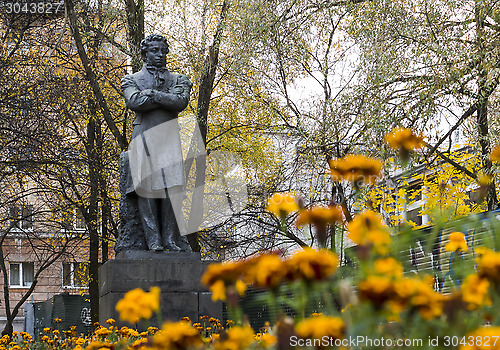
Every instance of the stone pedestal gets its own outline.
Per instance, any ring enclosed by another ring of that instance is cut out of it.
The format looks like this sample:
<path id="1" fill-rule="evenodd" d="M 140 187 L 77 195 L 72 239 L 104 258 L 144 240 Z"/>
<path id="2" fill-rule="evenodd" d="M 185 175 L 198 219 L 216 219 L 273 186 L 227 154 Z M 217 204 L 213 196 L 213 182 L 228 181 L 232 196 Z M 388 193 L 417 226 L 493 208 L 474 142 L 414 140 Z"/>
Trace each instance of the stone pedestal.
<path id="1" fill-rule="evenodd" d="M 162 252 L 140 251 L 123 251 L 117 254 L 116 259 L 107 261 L 99 270 L 99 298 L 100 306 L 99 319 L 101 324 L 105 324 L 107 318 L 115 318 L 118 326 L 131 325 L 119 321 L 119 317 L 115 309 L 116 303 L 123 297 L 126 292 L 136 288 L 141 288 L 147 292 L 151 286 L 157 286 L 161 288 L 161 306 L 163 320 L 179 321 L 182 317 L 187 316 L 194 322 L 198 321 L 200 316 L 205 315 L 222 319 L 222 302 L 213 303 L 211 299 L 211 294 L 206 287 L 201 285 L 200 279 L 210 261 L 201 261 L 200 253 Z M 156 318 L 153 318 L 149 324 L 158 326 Z"/>

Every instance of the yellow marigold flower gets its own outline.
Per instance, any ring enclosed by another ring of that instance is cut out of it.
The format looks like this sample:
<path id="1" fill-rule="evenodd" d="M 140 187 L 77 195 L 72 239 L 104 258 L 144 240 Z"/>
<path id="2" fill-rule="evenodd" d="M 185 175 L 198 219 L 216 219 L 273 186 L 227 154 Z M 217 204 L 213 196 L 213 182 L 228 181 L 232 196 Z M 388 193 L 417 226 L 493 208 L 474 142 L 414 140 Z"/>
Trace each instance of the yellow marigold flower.
<path id="1" fill-rule="evenodd" d="M 60 323 L 62 320 L 59 318 L 55 318 L 54 321 L 54 323 Z"/>
<path id="2" fill-rule="evenodd" d="M 418 135 L 414 134 L 412 130 L 404 128 L 397 128 L 390 133 L 385 136 L 384 140 L 389 144 L 391 148 L 396 149 L 401 149 L 405 151 L 410 151 L 415 149 L 420 148 L 424 145 L 423 137 Z"/>
<path id="3" fill-rule="evenodd" d="M 187 322 L 180 321 L 175 323 L 168 322 L 164 324 L 160 332 L 157 333 L 153 338 L 153 344 L 156 349 L 161 350 L 185 349 L 194 346 L 202 345 L 202 339 L 200 333 Z"/>
<path id="4" fill-rule="evenodd" d="M 147 338 L 139 338 L 132 343 L 132 347 L 135 349 L 139 349 L 139 348 L 147 346 L 149 341 Z"/>
<path id="5" fill-rule="evenodd" d="M 308 247 L 294 254 L 291 258 L 286 261 L 287 278 L 291 280 L 300 280 L 311 281 L 322 280 L 334 274 L 338 266 L 338 260 L 337 255 L 326 249 L 317 250 Z"/>
<path id="6" fill-rule="evenodd" d="M 220 341 L 220 334 L 216 333 L 212 333 L 210 337 L 209 336 L 209 341 L 212 342 L 216 342 Z"/>
<path id="7" fill-rule="evenodd" d="M 347 232 L 347 237 L 357 244 L 361 246 L 373 247 L 376 252 L 382 255 L 388 254 L 388 248 L 391 242 L 390 235 L 382 221 L 382 217 L 378 214 L 372 211 L 365 211 L 362 213 L 357 215 L 347 226 L 348 234 Z"/>
<path id="8" fill-rule="evenodd" d="M 55 335 L 59 335 L 60 333 L 60 331 L 58 330 L 53 330 L 52 334 L 53 333 Z"/>
<path id="9" fill-rule="evenodd" d="M 219 300 L 224 301 L 226 300 L 226 287 L 223 280 L 218 280 L 209 287 L 209 289 L 212 293 L 212 299 L 214 302 Z"/>
<path id="10" fill-rule="evenodd" d="M 53 328 L 46 327 L 43 329 L 44 333 L 50 333 L 52 329 Z"/>
<path id="11" fill-rule="evenodd" d="M 77 338 L 75 342 L 76 344 L 81 346 L 82 345 L 85 343 L 85 339 L 84 339 L 80 337 L 78 338 Z"/>
<path id="12" fill-rule="evenodd" d="M 299 208 L 294 195 L 287 193 L 276 193 L 268 199 L 266 210 L 274 214 L 279 218 L 284 218 L 290 213 L 298 210 Z"/>
<path id="13" fill-rule="evenodd" d="M 317 317 L 324 316 L 323 313 L 319 313 L 315 312 L 311 314 L 311 317 Z"/>
<path id="14" fill-rule="evenodd" d="M 222 280 L 226 285 L 235 283 L 236 280 L 240 279 L 241 274 L 243 270 L 241 263 L 237 262 L 225 262 L 223 263 L 216 263 L 210 264 L 201 278 L 201 282 L 205 285 L 209 286 L 217 281 Z"/>
<path id="15" fill-rule="evenodd" d="M 344 338 L 345 330 L 345 323 L 341 318 L 337 317 L 322 316 L 306 319 L 301 322 L 295 327 L 297 334 L 300 338 L 307 339 L 320 339 L 326 336 L 335 339 L 340 339 Z"/>
<path id="16" fill-rule="evenodd" d="M 92 341 L 86 348 L 85 350 L 113 350 L 115 349 L 115 345 L 107 342 L 96 341 Z"/>
<path id="17" fill-rule="evenodd" d="M 110 332 L 107 328 L 103 327 L 99 327 L 101 328 L 96 329 L 94 333 L 98 336 L 107 337 L 110 333 Z"/>
<path id="18" fill-rule="evenodd" d="M 160 330 L 156 327 L 150 326 L 149 328 L 148 326 L 147 332 L 150 334 L 154 334 Z"/>
<path id="19" fill-rule="evenodd" d="M 264 254 L 252 259 L 248 263 L 248 267 L 246 273 L 246 281 L 258 287 L 265 287 L 276 288 L 284 279 L 287 274 L 286 263 L 275 254 Z"/>
<path id="20" fill-rule="evenodd" d="M 110 325 L 113 325 L 117 322 L 112 318 L 110 318 L 106 320 L 106 323 Z"/>
<path id="21" fill-rule="evenodd" d="M 434 279 L 430 276 L 427 276 L 421 279 L 413 278 L 406 278 L 395 282 L 394 286 L 397 297 L 394 299 L 400 302 L 407 303 L 408 305 L 417 309 L 422 317 L 427 320 L 440 316 L 443 312 L 445 297 L 433 289 L 433 283 Z"/>
<path id="22" fill-rule="evenodd" d="M 260 340 L 261 347 L 268 348 L 275 345 L 277 343 L 277 339 L 275 336 L 268 333 L 265 333 L 261 335 Z"/>
<path id="23" fill-rule="evenodd" d="M 342 222 L 342 210 L 340 206 L 331 206 L 329 207 L 315 206 L 311 208 L 301 211 L 297 219 L 296 224 L 299 227 L 303 226 L 307 224 L 311 224 L 317 227 L 325 227 L 329 224 L 333 224 L 337 222 Z"/>
<path id="24" fill-rule="evenodd" d="M 449 241 L 445 246 L 445 250 L 450 252 L 461 251 L 467 251 L 468 249 L 466 239 L 464 234 L 460 232 L 452 232 L 449 236 Z"/>
<path id="25" fill-rule="evenodd" d="M 385 276 L 398 278 L 403 276 L 403 267 L 401 263 L 395 259 L 391 257 L 386 257 L 388 258 L 379 259 L 375 261 L 374 265 L 374 269 L 376 274 L 385 275 Z"/>
<path id="26" fill-rule="evenodd" d="M 182 321 L 186 322 L 191 323 L 191 321 L 189 317 L 185 316 L 186 317 L 182 317 L 181 321 Z"/>
<path id="27" fill-rule="evenodd" d="M 465 335 L 466 344 L 461 344 L 458 349 L 461 350 L 500 350 L 500 345 L 498 339 L 499 334 L 500 336 L 500 327 L 481 327 Z M 473 342 L 469 342 L 468 339 L 473 339 Z M 485 340 L 489 340 L 488 342 Z"/>
<path id="28" fill-rule="evenodd" d="M 130 291 L 125 294 L 124 298 L 118 301 L 115 308 L 119 312 L 121 320 L 129 322 L 133 324 L 137 323 L 141 319 L 150 319 L 153 313 L 159 310 L 160 289 L 157 287 L 151 287 L 149 293 L 145 292 L 139 288 Z"/>
<path id="29" fill-rule="evenodd" d="M 500 146 L 498 146 L 494 148 L 490 154 L 490 159 L 492 162 L 496 162 L 500 161 Z"/>
<path id="30" fill-rule="evenodd" d="M 215 350 L 232 350 L 245 349 L 249 347 L 255 341 L 253 329 L 249 326 L 235 326 L 228 330 L 226 334 L 227 338 L 223 341 L 215 344 Z"/>
<path id="31" fill-rule="evenodd" d="M 210 264 L 201 279 L 202 284 L 207 285 L 212 293 L 212 301 L 222 300 L 226 300 L 226 292 L 228 287 L 232 288 L 241 295 L 243 295 L 246 289 L 246 285 L 241 280 L 241 276 L 243 272 L 243 266 L 241 262 L 223 262 L 225 263 Z"/>
<path id="32" fill-rule="evenodd" d="M 362 155 L 349 155 L 341 159 L 330 160 L 330 169 L 333 180 L 338 182 L 345 180 L 358 184 L 365 183 L 374 183 L 381 174 L 382 162 L 376 159 L 369 158 Z"/>
<path id="33" fill-rule="evenodd" d="M 368 300 L 372 302 L 377 308 L 381 308 L 384 303 L 395 296 L 395 293 L 393 281 L 387 276 L 382 276 L 370 275 L 364 280 L 360 282 L 358 286 L 360 298 L 363 300 Z"/>
<path id="34" fill-rule="evenodd" d="M 478 255 L 476 259 L 478 266 L 478 276 L 486 278 L 492 282 L 496 283 L 500 283 L 500 253 L 491 250 L 486 248 L 481 249 L 477 248 L 476 251 Z"/>
<path id="35" fill-rule="evenodd" d="M 247 285 L 241 280 L 237 280 L 235 284 L 236 291 L 237 291 L 240 296 L 244 296 L 245 293 L 247 289 Z"/>
<path id="36" fill-rule="evenodd" d="M 480 277 L 476 274 L 471 274 L 466 277 L 461 287 L 462 299 L 467 305 L 467 309 L 474 310 L 481 306 L 486 305 L 491 305 L 492 302 L 488 294 L 490 284 L 488 280 Z"/>

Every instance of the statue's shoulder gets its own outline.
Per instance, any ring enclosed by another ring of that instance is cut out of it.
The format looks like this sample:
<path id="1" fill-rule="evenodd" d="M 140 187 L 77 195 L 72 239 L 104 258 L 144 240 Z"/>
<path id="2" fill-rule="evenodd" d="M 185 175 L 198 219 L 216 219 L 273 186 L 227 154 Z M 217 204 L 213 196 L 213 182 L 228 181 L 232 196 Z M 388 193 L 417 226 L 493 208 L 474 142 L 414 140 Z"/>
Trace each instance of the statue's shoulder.
<path id="1" fill-rule="evenodd" d="M 139 77 L 143 75 L 143 73 L 141 69 L 140 71 L 130 74 L 125 75 L 122 79 L 122 81 L 126 81 L 135 80 Z"/>
<path id="2" fill-rule="evenodd" d="M 136 86 L 140 78 L 143 74 L 143 72 L 141 69 L 140 71 L 130 74 L 128 74 L 122 78 L 121 83 L 122 90 L 128 87 L 132 86 Z"/>

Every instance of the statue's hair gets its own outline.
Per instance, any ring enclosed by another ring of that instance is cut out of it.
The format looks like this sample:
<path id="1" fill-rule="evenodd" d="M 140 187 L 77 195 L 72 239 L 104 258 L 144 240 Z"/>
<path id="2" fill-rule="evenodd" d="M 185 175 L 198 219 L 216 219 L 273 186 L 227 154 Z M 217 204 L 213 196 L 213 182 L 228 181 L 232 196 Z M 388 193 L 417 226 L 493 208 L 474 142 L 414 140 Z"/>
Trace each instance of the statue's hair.
<path id="1" fill-rule="evenodd" d="M 153 42 L 161 42 L 165 45 L 167 49 L 167 54 L 169 51 L 169 45 L 166 38 L 164 36 L 157 34 L 151 34 L 141 41 L 140 45 L 141 55 L 144 61 L 146 53 L 147 49 L 148 51 L 149 45 Z"/>

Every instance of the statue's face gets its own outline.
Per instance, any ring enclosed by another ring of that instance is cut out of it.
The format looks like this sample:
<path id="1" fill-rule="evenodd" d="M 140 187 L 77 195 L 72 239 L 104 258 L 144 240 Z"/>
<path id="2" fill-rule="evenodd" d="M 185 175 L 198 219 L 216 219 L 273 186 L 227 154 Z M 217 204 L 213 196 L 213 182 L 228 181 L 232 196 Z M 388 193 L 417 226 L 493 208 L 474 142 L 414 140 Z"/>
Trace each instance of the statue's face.
<path id="1" fill-rule="evenodd" d="M 151 65 L 157 67 L 165 67 L 166 63 L 166 55 L 168 51 L 167 47 L 162 42 L 158 41 L 154 41 L 150 43 L 145 55 L 145 60 L 146 64 Z"/>

